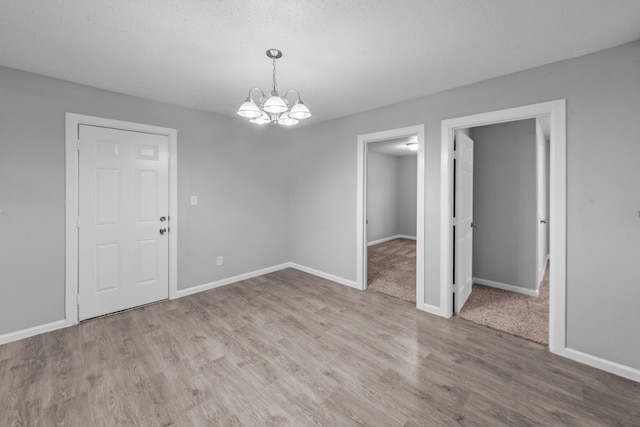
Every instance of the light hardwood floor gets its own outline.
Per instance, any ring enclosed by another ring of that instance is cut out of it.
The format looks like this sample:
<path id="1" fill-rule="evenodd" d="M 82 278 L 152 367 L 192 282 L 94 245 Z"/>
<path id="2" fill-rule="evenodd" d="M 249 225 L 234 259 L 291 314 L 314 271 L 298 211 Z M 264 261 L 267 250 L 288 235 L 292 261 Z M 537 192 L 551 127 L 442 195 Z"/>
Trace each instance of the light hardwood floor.
<path id="1" fill-rule="evenodd" d="M 376 293 L 358 291 L 294 270 L 288 269 L 221 288 L 82 323 L 77 326 L 0 346 L 0 425 L 48 426 L 141 425 L 149 426 L 262 425 L 326 425 L 433 426 L 438 425 L 503 426 L 539 425 L 543 426 L 640 425 L 640 384 L 552 355 L 543 346 L 456 318 L 447 320 L 415 310 L 414 305 Z"/>

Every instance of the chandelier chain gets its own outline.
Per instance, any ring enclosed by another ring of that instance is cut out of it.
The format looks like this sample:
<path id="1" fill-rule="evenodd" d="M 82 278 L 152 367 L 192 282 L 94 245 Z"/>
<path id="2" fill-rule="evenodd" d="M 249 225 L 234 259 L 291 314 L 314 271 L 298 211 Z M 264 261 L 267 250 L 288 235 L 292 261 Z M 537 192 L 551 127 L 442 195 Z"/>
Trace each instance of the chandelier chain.
<path id="1" fill-rule="evenodd" d="M 274 58 L 273 61 L 273 92 L 277 92 L 277 88 L 276 73 L 276 58 Z"/>

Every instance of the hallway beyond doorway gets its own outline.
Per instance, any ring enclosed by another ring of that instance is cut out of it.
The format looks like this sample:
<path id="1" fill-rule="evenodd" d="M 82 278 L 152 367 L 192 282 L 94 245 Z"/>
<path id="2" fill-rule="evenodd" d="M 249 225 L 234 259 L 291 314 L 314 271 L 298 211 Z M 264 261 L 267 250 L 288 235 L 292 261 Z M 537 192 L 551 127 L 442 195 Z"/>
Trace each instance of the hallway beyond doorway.
<path id="1" fill-rule="evenodd" d="M 540 285 L 538 297 L 530 296 L 480 285 L 474 284 L 474 291 L 458 316 L 469 321 L 533 341 L 548 347 L 549 307 L 549 263 L 547 265 L 543 280 Z"/>
<path id="2" fill-rule="evenodd" d="M 395 297 L 412 303 L 416 303 L 416 241 L 403 238 L 399 238 L 381 243 L 368 247 L 368 280 L 367 289 Z"/>

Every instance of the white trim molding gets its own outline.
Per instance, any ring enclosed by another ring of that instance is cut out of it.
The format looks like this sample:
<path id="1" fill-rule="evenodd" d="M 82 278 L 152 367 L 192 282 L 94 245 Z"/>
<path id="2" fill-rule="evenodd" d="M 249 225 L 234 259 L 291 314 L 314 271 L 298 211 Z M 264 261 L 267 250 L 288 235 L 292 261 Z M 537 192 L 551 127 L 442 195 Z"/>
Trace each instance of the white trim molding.
<path id="1" fill-rule="evenodd" d="M 416 240 L 417 242 L 417 236 L 402 235 L 398 235 L 394 237 L 397 238 L 411 240 Z"/>
<path id="2" fill-rule="evenodd" d="M 446 317 L 445 314 L 441 308 L 436 306 L 425 303 L 421 303 L 423 304 L 417 304 L 417 308 L 422 311 L 426 312 L 430 314 L 435 315 L 442 317 Z"/>
<path id="3" fill-rule="evenodd" d="M 173 129 L 71 113 L 66 113 L 65 162 L 65 185 L 66 189 L 65 212 L 66 219 L 65 244 L 65 321 L 70 325 L 78 323 L 78 308 L 77 304 L 78 282 L 78 234 L 77 223 L 79 200 L 78 196 L 79 170 L 77 146 L 79 126 L 84 125 L 99 126 L 124 130 L 168 136 L 170 157 L 169 162 L 169 213 L 171 228 L 169 239 L 169 299 L 175 298 L 177 294 L 178 272 L 178 220 L 177 191 L 178 187 L 177 174 L 177 130 Z"/>
<path id="4" fill-rule="evenodd" d="M 640 382 L 640 370 L 592 355 L 570 348 L 565 348 L 556 354 L 595 368 L 600 369 L 619 376 L 638 382 Z"/>
<path id="5" fill-rule="evenodd" d="M 289 263 L 288 267 L 319 277 L 328 280 L 359 290 L 362 290 L 357 282 L 327 273 L 308 267 L 299 264 L 293 263 Z"/>
<path id="6" fill-rule="evenodd" d="M 367 246 L 371 246 L 397 239 L 417 240 L 416 236 L 400 235 L 396 235 L 384 238 L 373 241 L 367 243 Z"/>
<path id="7" fill-rule="evenodd" d="M 177 290 L 175 297 L 170 299 L 179 298 L 201 292 L 227 285 L 241 281 L 246 280 L 277 271 L 291 267 L 291 263 L 284 263 L 282 264 L 265 268 L 251 272 L 238 275 L 212 282 L 183 289 Z"/>
<path id="8" fill-rule="evenodd" d="M 566 152 L 566 99 L 552 101 L 444 120 L 441 125 L 441 219 L 440 252 L 441 256 L 440 299 L 441 309 L 446 317 L 452 317 L 453 311 L 452 278 L 453 264 L 452 241 L 452 204 L 453 138 L 455 130 L 485 125 L 539 117 L 545 115 L 550 115 L 550 261 L 550 297 L 549 348 L 551 352 L 559 354 L 566 346 L 566 218 L 567 214 L 566 201 L 566 173 L 567 169 Z"/>
<path id="9" fill-rule="evenodd" d="M 27 338 L 33 336 L 72 326 L 76 323 L 65 320 L 60 320 L 49 323 L 32 327 L 25 329 L 0 335 L 0 345 Z"/>
<path id="10" fill-rule="evenodd" d="M 517 293 L 529 296 L 535 297 L 539 296 L 539 290 L 530 289 L 498 282 L 484 279 L 480 278 L 473 278 L 473 284 L 483 285 L 486 286 L 511 292 Z"/>
<path id="11" fill-rule="evenodd" d="M 421 310 L 430 311 L 425 309 L 425 282 L 424 278 L 425 210 L 424 202 L 425 198 L 425 159 L 424 124 L 360 135 L 357 138 L 357 162 L 356 231 L 356 289 L 366 289 L 367 265 L 366 209 L 367 144 L 372 142 L 412 136 L 416 136 L 418 145 L 417 160 L 417 194 L 416 253 L 416 307 Z"/>
<path id="12" fill-rule="evenodd" d="M 544 280 L 544 274 L 549 264 L 550 259 L 548 253 L 547 255 L 544 264 L 543 270 L 542 271 L 540 275 L 541 278 L 536 285 L 536 290 L 540 290 L 539 289 L 541 285 Z"/>

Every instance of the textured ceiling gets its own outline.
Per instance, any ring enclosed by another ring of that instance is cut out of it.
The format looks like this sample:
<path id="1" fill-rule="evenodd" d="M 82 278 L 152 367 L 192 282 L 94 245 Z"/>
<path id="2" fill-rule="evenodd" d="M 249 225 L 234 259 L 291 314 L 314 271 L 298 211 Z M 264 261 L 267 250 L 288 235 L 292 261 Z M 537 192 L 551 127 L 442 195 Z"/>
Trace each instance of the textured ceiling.
<path id="1" fill-rule="evenodd" d="M 501 0 L 349 0 L 282 0 L 278 1 L 228 0 L 4 0 L 0 2 L 0 64 L 113 91 L 233 116 L 251 87 L 270 88 L 271 64 L 264 51 L 269 48 L 280 48 L 285 54 L 278 64 L 279 90 L 298 89 L 314 115 L 308 122 L 316 122 L 360 112 L 640 39 L 640 0 L 547 0 L 525 1 Z"/>

